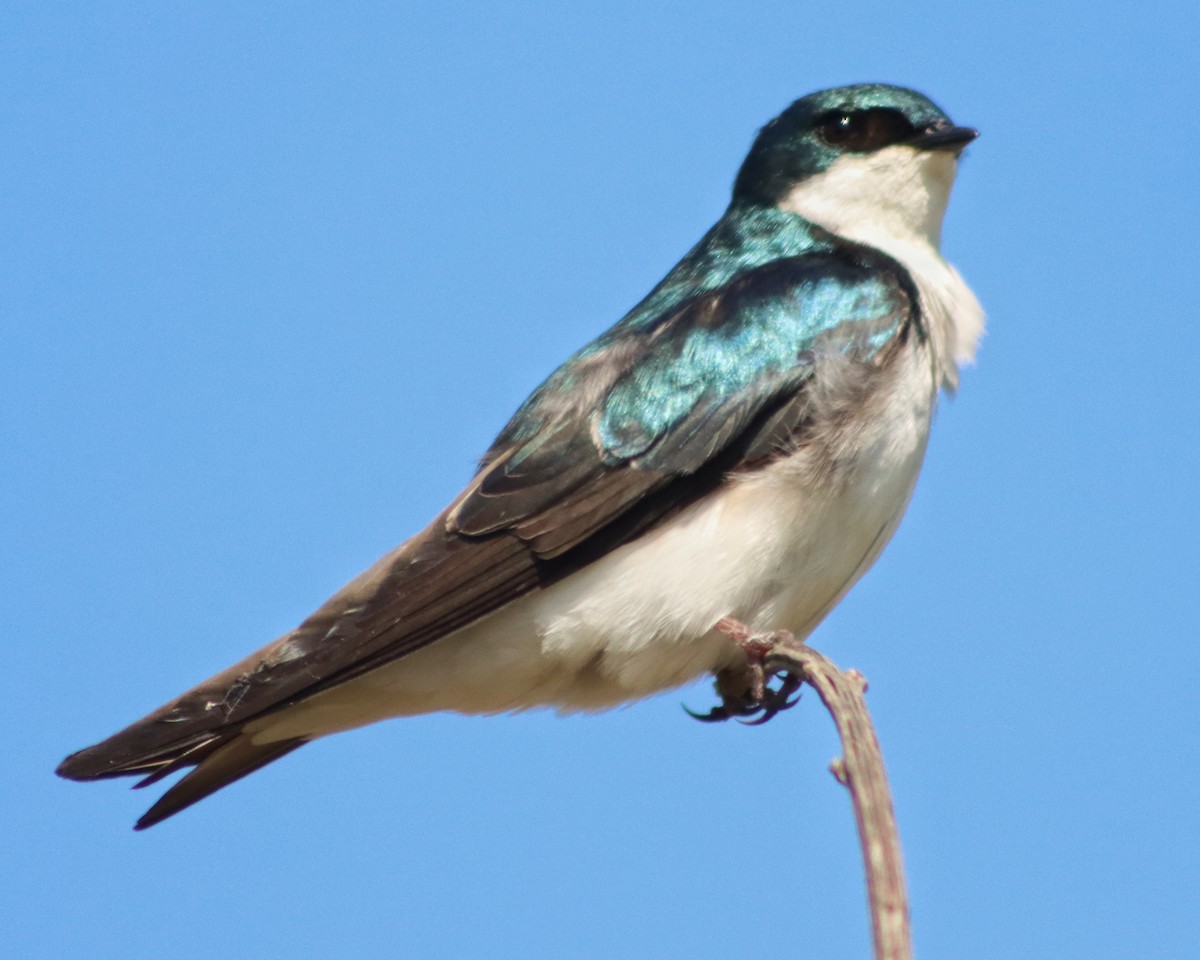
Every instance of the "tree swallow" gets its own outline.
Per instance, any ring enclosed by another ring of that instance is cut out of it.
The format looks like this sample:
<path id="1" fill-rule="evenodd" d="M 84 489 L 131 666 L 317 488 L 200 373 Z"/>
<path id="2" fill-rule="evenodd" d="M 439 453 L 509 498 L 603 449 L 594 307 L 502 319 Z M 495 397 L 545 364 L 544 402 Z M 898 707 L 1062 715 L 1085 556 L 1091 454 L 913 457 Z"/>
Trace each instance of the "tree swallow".
<path id="1" fill-rule="evenodd" d="M 942 220 L 962 149 L 977 137 L 918 92 L 889 85 L 863 84 L 823 90 L 796 101 L 760 131 L 738 174 L 726 213 L 652 291 L 614 326 L 568 359 L 521 406 L 487 452 L 471 482 L 431 524 L 345 586 L 298 627 L 103 742 L 67 757 L 57 773 L 77 781 L 138 774 L 141 787 L 192 766 L 137 823 L 152 825 L 315 738 L 389 718 L 441 711 L 488 715 L 548 705 L 563 712 L 601 710 L 715 673 L 729 697 L 753 689 L 746 655 L 717 626 L 729 617 L 758 629 L 808 635 L 874 561 L 895 530 L 914 488 L 940 387 L 954 391 L 958 364 L 971 360 L 983 327 L 983 310 L 958 273 L 939 254 Z"/>

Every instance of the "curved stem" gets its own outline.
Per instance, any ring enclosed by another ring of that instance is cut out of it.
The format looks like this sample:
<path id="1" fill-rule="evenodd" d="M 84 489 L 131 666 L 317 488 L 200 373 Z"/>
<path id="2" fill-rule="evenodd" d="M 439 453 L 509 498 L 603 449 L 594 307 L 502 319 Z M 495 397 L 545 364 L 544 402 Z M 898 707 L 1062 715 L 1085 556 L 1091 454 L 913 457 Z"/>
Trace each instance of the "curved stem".
<path id="1" fill-rule="evenodd" d="M 876 960 L 911 960 L 912 954 L 908 904 L 899 837 L 890 791 L 877 738 L 865 702 L 866 681 L 857 670 L 842 671 L 829 659 L 784 631 L 770 636 L 771 646 L 764 659 L 767 670 L 787 670 L 814 688 L 833 718 L 842 744 L 843 758 L 831 764 L 831 772 L 849 790 L 855 813 L 865 868 Z"/>

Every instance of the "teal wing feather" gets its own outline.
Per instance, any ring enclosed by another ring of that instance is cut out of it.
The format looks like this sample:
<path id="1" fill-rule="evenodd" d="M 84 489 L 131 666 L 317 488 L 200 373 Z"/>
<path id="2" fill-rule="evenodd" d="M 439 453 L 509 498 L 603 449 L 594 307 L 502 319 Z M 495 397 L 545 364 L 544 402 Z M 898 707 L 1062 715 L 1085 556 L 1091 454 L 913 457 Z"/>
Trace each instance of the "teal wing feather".
<path id="1" fill-rule="evenodd" d="M 648 324 L 627 321 L 563 365 L 522 407 L 484 459 L 484 470 L 452 514 L 456 530 L 471 536 L 516 529 L 534 517 L 539 533 L 546 530 L 556 512 L 566 524 L 574 519 L 576 501 L 586 491 L 592 504 L 603 487 L 611 493 L 596 519 L 601 524 L 649 490 L 703 472 L 719 459 L 725 471 L 776 455 L 802 431 L 807 387 L 825 358 L 834 357 L 869 371 L 884 362 L 889 347 L 908 335 L 916 320 L 915 301 L 902 274 L 863 261 L 853 251 L 833 250 L 782 259 L 744 273 L 723 286 L 684 303 Z M 579 544 L 575 537 L 559 540 L 554 555 Z M 785 430 L 777 415 L 786 406 L 795 414 Z M 733 460 L 721 457 L 733 449 Z"/>

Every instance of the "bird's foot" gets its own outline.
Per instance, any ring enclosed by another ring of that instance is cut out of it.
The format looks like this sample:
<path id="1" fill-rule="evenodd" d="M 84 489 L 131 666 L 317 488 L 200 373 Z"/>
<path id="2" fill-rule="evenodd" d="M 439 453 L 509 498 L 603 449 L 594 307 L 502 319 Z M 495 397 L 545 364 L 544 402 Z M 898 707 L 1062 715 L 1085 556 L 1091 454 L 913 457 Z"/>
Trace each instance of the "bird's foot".
<path id="1" fill-rule="evenodd" d="M 720 722 L 735 718 L 746 725 L 761 725 L 798 702 L 800 696 L 792 697 L 801 687 L 801 680 L 788 672 L 777 672 L 768 676 L 764 667 L 765 658 L 782 634 L 778 632 L 755 634 L 745 624 L 726 616 L 716 623 L 716 629 L 724 633 L 742 649 L 746 658 L 745 671 L 724 671 L 718 675 L 715 686 L 723 702 L 706 713 L 700 714 L 683 707 L 692 717 L 703 722 Z M 778 686 L 772 686 L 772 680 L 778 680 Z"/>

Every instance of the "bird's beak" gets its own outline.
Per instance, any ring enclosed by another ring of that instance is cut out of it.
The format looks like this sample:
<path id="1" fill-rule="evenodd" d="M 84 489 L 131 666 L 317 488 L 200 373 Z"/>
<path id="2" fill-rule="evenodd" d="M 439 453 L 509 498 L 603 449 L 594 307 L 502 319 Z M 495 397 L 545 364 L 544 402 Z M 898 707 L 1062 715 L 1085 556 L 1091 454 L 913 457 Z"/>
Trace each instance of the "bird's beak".
<path id="1" fill-rule="evenodd" d="M 979 136 L 979 131 L 972 128 L 956 126 L 946 123 L 931 126 L 913 136 L 906 141 L 908 145 L 924 150 L 959 151 Z"/>

